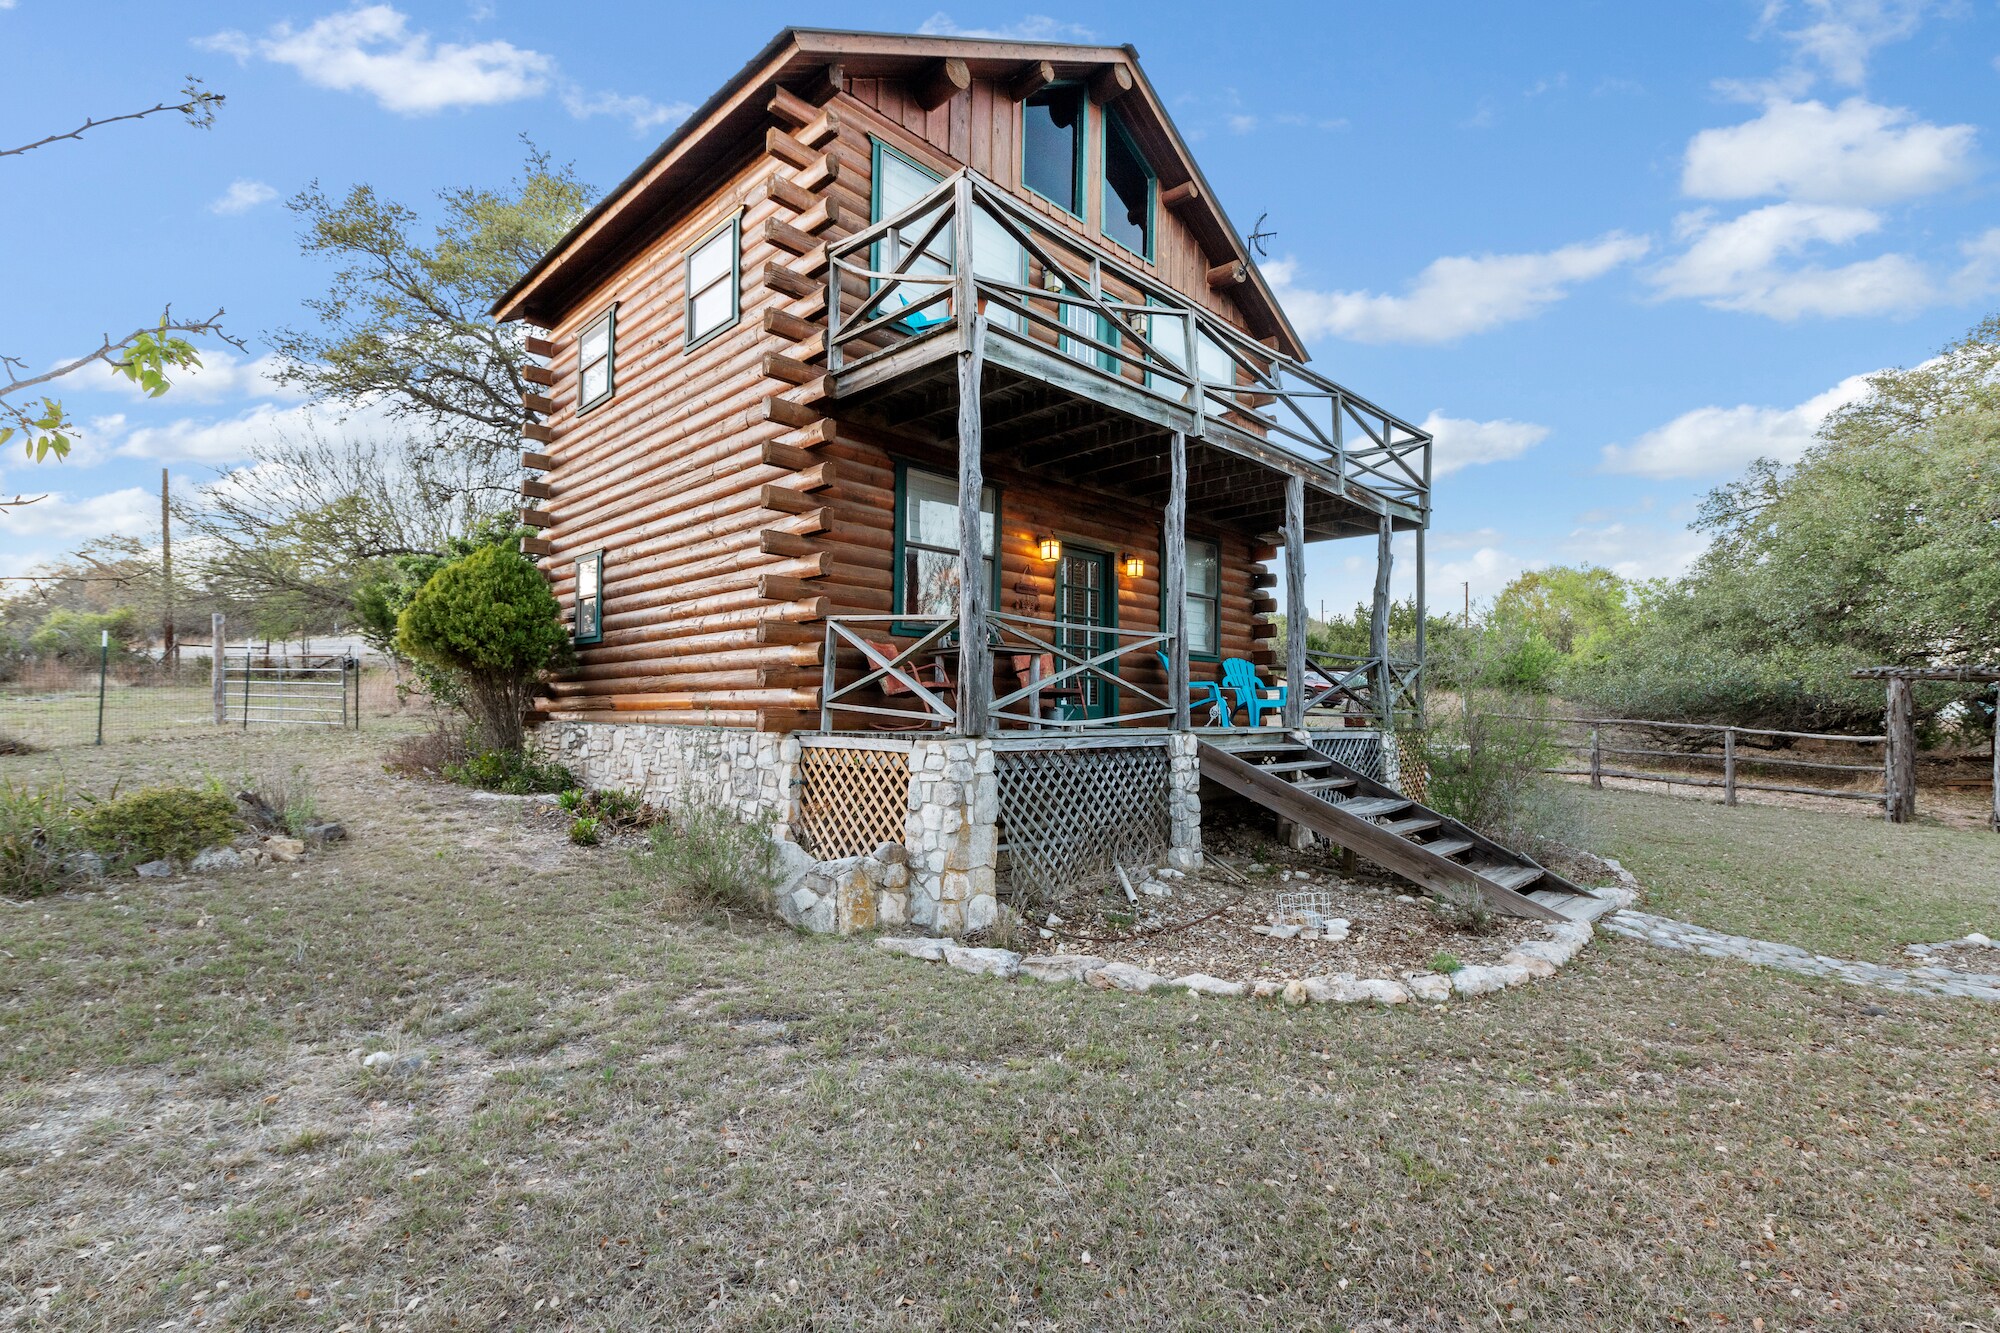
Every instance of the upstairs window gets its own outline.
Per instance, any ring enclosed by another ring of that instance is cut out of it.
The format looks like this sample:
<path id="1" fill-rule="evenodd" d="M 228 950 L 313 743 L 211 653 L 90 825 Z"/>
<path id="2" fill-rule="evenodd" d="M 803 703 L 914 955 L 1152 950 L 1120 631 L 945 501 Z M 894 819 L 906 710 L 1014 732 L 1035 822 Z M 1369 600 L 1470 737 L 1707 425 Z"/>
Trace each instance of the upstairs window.
<path id="1" fill-rule="evenodd" d="M 904 266 L 904 257 L 938 219 L 933 210 L 890 232 L 872 251 L 871 267 L 880 273 L 901 270 L 911 276 L 942 276 L 950 273 L 955 246 L 954 225 L 943 226 L 922 253 Z M 910 209 L 937 187 L 940 177 L 876 139 L 873 153 L 874 171 L 871 221 L 878 222 Z M 939 285 L 906 281 L 895 286 L 878 304 L 877 311 L 885 313 L 921 303 L 941 292 Z M 913 332 L 950 319 L 953 313 L 947 301 L 937 300 L 906 316 L 900 323 Z M 872 280 L 873 287 L 882 286 L 882 280 Z"/>
<path id="2" fill-rule="evenodd" d="M 739 315 L 739 217 L 734 217 L 690 250 L 686 262 L 685 346 L 692 347 L 736 323 Z"/>
<path id="3" fill-rule="evenodd" d="M 1189 651 L 1192 655 L 1205 658 L 1219 658 L 1220 636 L 1220 557 L 1218 543 L 1190 538 L 1186 543 L 1185 569 L 1186 589 L 1184 622 Z"/>
<path id="4" fill-rule="evenodd" d="M 1107 113 L 1103 163 L 1103 187 L 1100 230 L 1105 237 L 1150 261 L 1153 256 L 1154 175 L 1116 115 Z"/>
<path id="5" fill-rule="evenodd" d="M 575 562 L 575 583 L 573 641 L 579 644 L 594 644 L 602 641 L 602 573 L 603 553 L 599 551 L 581 558 Z"/>
<path id="6" fill-rule="evenodd" d="M 613 394 L 615 357 L 615 305 L 582 332 L 578 342 L 579 388 L 578 411 L 586 410 L 609 398 Z"/>
<path id="7" fill-rule="evenodd" d="M 1023 104 L 1022 185 L 1077 216 L 1083 213 L 1082 177 L 1085 94 L 1080 84 L 1055 84 L 1029 96 Z"/>
<path id="8" fill-rule="evenodd" d="M 959 609 L 958 530 L 958 495 L 956 478 L 906 467 L 900 473 L 896 535 L 896 612 L 909 615 L 955 615 Z M 998 592 L 998 573 L 994 557 L 997 498 L 992 487 L 985 487 L 981 499 L 982 566 L 995 599 Z"/>

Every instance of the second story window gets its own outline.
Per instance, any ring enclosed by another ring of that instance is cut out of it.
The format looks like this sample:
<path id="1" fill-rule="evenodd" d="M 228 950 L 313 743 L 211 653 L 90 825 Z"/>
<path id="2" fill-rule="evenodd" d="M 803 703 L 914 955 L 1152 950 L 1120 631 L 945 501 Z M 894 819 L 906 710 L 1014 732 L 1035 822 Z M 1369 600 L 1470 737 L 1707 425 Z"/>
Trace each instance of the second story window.
<path id="1" fill-rule="evenodd" d="M 1079 84 L 1056 84 L 1030 95 L 1023 104 L 1023 130 L 1021 148 L 1023 185 L 1078 217 L 1083 213 L 1082 182 L 1084 91 Z"/>
<path id="2" fill-rule="evenodd" d="M 738 236 L 739 218 L 733 218 L 690 250 L 686 262 L 686 346 L 691 347 L 736 323 L 739 315 L 738 269 L 739 263 Z"/>
<path id="3" fill-rule="evenodd" d="M 1152 259 L 1155 176 L 1116 114 L 1105 114 L 1101 232 L 1106 237 L 1143 258 Z"/>
<path id="4" fill-rule="evenodd" d="M 583 331 L 578 340 L 579 388 L 578 411 L 583 411 L 608 399 L 613 394 L 615 359 L 615 306 Z"/>

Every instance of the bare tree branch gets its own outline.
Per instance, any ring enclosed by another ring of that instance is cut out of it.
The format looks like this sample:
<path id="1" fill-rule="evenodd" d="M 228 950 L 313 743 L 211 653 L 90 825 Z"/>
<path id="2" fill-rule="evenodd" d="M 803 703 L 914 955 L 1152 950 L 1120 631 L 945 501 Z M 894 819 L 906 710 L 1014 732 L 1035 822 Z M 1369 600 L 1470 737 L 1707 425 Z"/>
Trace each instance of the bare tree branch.
<path id="1" fill-rule="evenodd" d="M 173 333 L 216 338 L 242 351 L 247 349 L 245 342 L 224 332 L 219 321 L 227 311 L 220 307 L 212 316 L 202 320 L 181 320 L 173 318 L 170 305 L 164 309 L 159 324 L 143 326 L 119 339 L 113 339 L 107 334 L 99 348 L 41 374 L 23 378 L 16 372 L 26 367 L 25 359 L 0 354 L 0 367 L 6 370 L 8 378 L 6 384 L 0 384 L 0 398 L 62 378 L 94 362 L 117 366 L 117 354 L 132 346 L 140 338 L 150 334 Z"/>
<path id="2" fill-rule="evenodd" d="M 216 111 L 226 99 L 224 94 L 207 91 L 199 80 L 191 76 L 182 90 L 183 100 L 179 102 L 164 101 L 143 110 L 97 119 L 88 117 L 83 124 L 68 132 L 54 134 L 18 147 L 0 150 L 0 157 L 20 155 L 57 142 L 80 139 L 86 132 L 115 123 L 140 120 L 160 113 L 179 113 L 186 116 L 190 125 L 200 130 L 212 126 Z"/>

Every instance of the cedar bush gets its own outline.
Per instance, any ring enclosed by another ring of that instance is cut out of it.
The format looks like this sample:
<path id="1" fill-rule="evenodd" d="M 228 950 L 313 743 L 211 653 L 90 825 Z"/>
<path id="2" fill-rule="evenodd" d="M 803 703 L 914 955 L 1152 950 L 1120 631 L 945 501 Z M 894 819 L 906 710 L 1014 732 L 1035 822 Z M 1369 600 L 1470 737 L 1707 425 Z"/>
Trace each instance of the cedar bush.
<path id="1" fill-rule="evenodd" d="M 464 688 L 463 704 L 480 734 L 481 749 L 518 753 L 523 743 L 523 723 L 535 683 L 545 670 L 569 660 L 568 635 L 544 576 L 517 549 L 489 545 L 448 564 L 430 576 L 398 618 L 397 649 L 405 656 L 449 671 Z"/>
<path id="2" fill-rule="evenodd" d="M 184 862 L 204 849 L 228 841 L 241 827 L 235 805 L 228 793 L 213 785 L 203 788 L 161 786 L 143 789 L 130 795 L 98 803 L 85 812 L 80 825 L 84 841 L 116 869 L 161 859 Z"/>
<path id="3" fill-rule="evenodd" d="M 86 849 L 77 813 L 63 786 L 37 788 L 8 782 L 0 785 L 0 896 L 23 900 L 58 891 L 88 876 L 77 854 Z"/>

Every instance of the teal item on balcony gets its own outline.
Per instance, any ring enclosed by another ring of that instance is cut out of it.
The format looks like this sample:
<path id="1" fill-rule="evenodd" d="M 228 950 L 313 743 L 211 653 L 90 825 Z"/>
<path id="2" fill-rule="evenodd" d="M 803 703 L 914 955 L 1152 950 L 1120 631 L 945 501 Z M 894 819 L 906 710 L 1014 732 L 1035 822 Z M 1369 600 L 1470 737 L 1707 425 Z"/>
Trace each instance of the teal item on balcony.
<path id="1" fill-rule="evenodd" d="M 1226 658 L 1222 665 L 1223 686 L 1236 692 L 1239 706 L 1249 713 L 1249 726 L 1262 726 L 1262 713 L 1269 710 L 1283 710 L 1289 687 L 1266 687 L 1258 678 L 1251 661 L 1241 658 Z M 1275 698 L 1268 698 L 1266 693 L 1275 693 Z"/>
<path id="2" fill-rule="evenodd" d="M 1231 723 L 1231 711 L 1221 685 L 1215 682 L 1189 680 L 1189 701 L 1191 710 L 1206 703 L 1210 708 L 1217 725 L 1228 727 Z M 1171 678 L 1172 668 L 1168 654 L 1162 650 L 1156 652 L 1166 674 Z"/>

